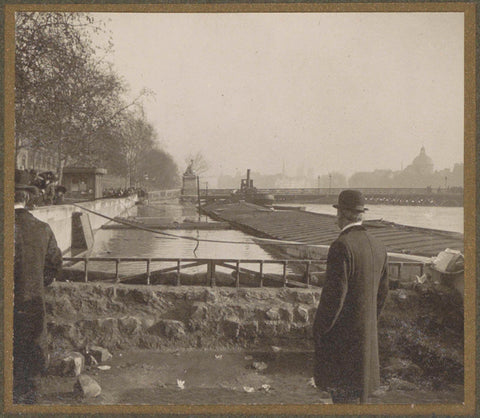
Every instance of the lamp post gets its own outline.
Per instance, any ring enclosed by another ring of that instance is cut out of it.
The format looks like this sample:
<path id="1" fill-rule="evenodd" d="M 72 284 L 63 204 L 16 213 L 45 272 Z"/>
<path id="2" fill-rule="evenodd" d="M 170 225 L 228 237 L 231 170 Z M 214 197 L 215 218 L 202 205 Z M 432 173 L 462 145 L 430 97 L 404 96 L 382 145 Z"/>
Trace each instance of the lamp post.
<path id="1" fill-rule="evenodd" d="M 447 189 L 447 180 L 448 180 L 447 176 L 445 176 L 445 192 Z"/>
<path id="2" fill-rule="evenodd" d="M 320 175 L 318 175 L 317 178 L 317 184 L 318 194 L 320 194 Z"/>
<path id="3" fill-rule="evenodd" d="M 329 173 L 329 193 L 327 194 L 331 195 L 331 185 L 332 175 L 333 174 Z"/>

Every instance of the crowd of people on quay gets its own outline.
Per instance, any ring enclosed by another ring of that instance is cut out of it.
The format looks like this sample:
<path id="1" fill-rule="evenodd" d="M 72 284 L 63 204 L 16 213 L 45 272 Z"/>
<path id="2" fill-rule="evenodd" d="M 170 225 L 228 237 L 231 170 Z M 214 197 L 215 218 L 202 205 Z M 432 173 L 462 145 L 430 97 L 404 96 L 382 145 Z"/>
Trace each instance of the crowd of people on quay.
<path id="1" fill-rule="evenodd" d="M 38 173 L 35 169 L 27 170 L 23 170 L 15 169 L 15 179 L 21 179 L 22 183 L 32 187 L 31 200 L 28 206 L 34 206 L 57 205 L 63 203 L 66 190 L 64 186 L 59 184 L 58 177 L 53 171 L 47 171 Z"/>
<path id="2" fill-rule="evenodd" d="M 130 187 L 128 188 L 115 188 L 111 187 L 103 190 L 103 197 L 106 198 L 118 198 L 131 196 L 136 194 L 139 198 L 141 198 L 146 197 L 147 193 L 146 191 L 141 188 Z"/>

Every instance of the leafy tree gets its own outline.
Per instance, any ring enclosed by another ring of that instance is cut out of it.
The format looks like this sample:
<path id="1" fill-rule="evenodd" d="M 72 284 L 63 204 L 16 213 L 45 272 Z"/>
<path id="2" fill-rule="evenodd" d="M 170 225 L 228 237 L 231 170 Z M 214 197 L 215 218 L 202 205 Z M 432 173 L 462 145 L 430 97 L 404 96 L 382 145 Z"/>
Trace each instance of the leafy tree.
<path id="1" fill-rule="evenodd" d="M 178 168 L 172 157 L 164 151 L 156 147 L 155 147 L 144 155 L 139 166 L 140 169 L 143 174 L 143 179 L 142 184 L 151 188 L 166 189 L 179 187 L 180 183 L 180 177 L 178 172 Z"/>
<path id="2" fill-rule="evenodd" d="M 130 104 L 125 104 L 122 97 L 126 90 L 123 82 L 113 71 L 111 66 L 105 58 L 111 50 L 111 41 L 96 45 L 92 38 L 101 33 L 105 34 L 104 27 L 89 14 L 81 13 L 59 13 L 23 12 L 16 14 L 15 110 L 16 128 L 16 151 L 23 147 L 46 150 L 57 154 L 58 165 L 57 170 L 61 174 L 64 166 L 70 162 L 96 163 L 110 149 L 112 144 L 104 143 L 101 138 L 114 138 L 107 132 L 118 122 L 121 115 L 127 108 L 139 100 L 143 93 Z"/>

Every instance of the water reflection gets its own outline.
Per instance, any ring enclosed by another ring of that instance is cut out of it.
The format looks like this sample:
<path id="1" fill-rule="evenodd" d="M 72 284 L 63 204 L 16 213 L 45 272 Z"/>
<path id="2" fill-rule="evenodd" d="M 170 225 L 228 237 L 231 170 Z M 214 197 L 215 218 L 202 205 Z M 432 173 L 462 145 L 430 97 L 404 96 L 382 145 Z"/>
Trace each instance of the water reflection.
<path id="1" fill-rule="evenodd" d="M 464 233 L 464 214 L 463 207 L 443 207 L 411 206 L 387 205 L 367 205 L 369 210 L 365 213 L 365 220 L 376 219 L 382 219 L 404 225 L 435 229 L 455 232 Z M 306 210 L 312 212 L 336 215 L 336 209 L 331 206 L 333 205 L 315 204 L 304 205 Z"/>
<path id="2" fill-rule="evenodd" d="M 103 229 L 96 232 L 94 245 L 89 257 L 104 257 L 119 258 L 123 257 L 168 258 L 206 258 L 221 259 L 274 260 L 273 255 L 254 243 L 249 235 L 237 230 L 184 230 L 176 229 L 161 231 L 157 233 L 133 229 Z M 180 223 L 186 220 L 198 220 L 195 206 L 170 203 L 162 203 L 153 205 L 133 207 L 126 216 L 154 217 L 160 220 L 171 222 L 175 221 Z M 119 266 L 120 276 L 142 273 L 146 271 L 146 261 L 140 262 L 122 262 Z M 96 271 L 115 272 L 115 262 L 91 262 L 89 268 Z M 264 273 L 273 273 L 280 274 L 284 271 L 281 265 L 265 264 Z M 151 270 L 176 266 L 174 262 L 151 263 Z M 259 264 L 244 264 L 243 267 L 259 272 Z M 197 267 L 188 269 L 189 274 L 204 271 L 206 267 Z M 176 238 L 162 234 L 163 232 L 180 237 Z M 218 268 L 219 271 L 231 272 L 227 269 Z M 202 216 L 202 221 L 207 221 L 206 217 Z M 210 240 L 205 242 L 200 240 Z M 179 238 L 186 237 L 191 239 Z"/>

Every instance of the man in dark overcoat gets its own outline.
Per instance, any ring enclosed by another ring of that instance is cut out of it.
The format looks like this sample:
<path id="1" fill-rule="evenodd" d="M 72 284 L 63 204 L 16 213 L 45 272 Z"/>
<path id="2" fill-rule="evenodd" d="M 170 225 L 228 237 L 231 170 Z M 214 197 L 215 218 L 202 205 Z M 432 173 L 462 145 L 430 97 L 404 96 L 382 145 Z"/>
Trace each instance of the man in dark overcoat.
<path id="1" fill-rule="evenodd" d="M 46 339 L 46 329 L 44 287 L 52 282 L 61 269 L 62 263 L 62 255 L 50 226 L 34 217 L 25 207 L 34 188 L 25 184 L 19 183 L 16 177 L 15 192 L 15 227 L 14 238 L 15 244 L 14 267 L 14 301 L 13 386 L 13 393 L 14 403 L 21 403 L 30 404 L 36 402 L 35 379 L 46 370 L 48 357 Z"/>
<path id="2" fill-rule="evenodd" d="M 357 190 L 344 190 L 339 195 L 337 207 L 337 224 L 341 230 L 339 237 L 332 243 L 328 251 L 326 277 L 315 319 L 313 329 L 315 349 L 315 360 L 314 377 L 316 386 L 322 390 L 330 392 L 334 403 L 347 403 L 360 401 L 364 403 L 380 383 L 377 320 L 382 309 L 388 292 L 387 253 L 383 244 L 369 234 L 362 224 L 362 217 L 365 210 L 363 195 Z"/>

